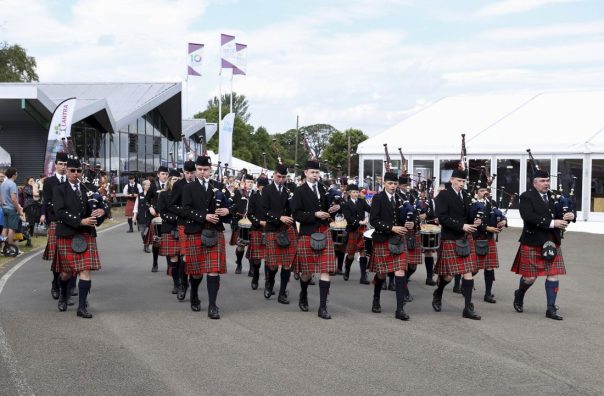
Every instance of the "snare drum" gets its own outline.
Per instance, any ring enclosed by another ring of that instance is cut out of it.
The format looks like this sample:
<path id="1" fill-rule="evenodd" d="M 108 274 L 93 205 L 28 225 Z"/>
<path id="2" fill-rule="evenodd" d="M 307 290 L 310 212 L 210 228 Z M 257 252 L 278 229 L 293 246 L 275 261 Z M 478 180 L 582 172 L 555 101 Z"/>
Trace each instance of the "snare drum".
<path id="1" fill-rule="evenodd" d="M 332 237 L 333 244 L 338 246 L 343 245 L 346 243 L 346 226 L 342 226 L 336 223 L 332 223 L 330 226 L 330 229 Z"/>
<path id="2" fill-rule="evenodd" d="M 161 238 L 161 231 L 162 221 L 161 217 L 154 217 L 151 222 L 151 226 L 153 227 L 153 238 L 154 242 L 158 242 Z"/>
<path id="3" fill-rule="evenodd" d="M 363 235 L 365 247 L 365 252 L 367 256 L 371 256 L 372 250 L 372 235 L 375 230 L 376 229 L 369 229 L 364 232 Z"/>
<path id="4" fill-rule="evenodd" d="M 250 233 L 252 225 L 251 221 L 246 218 L 242 218 L 244 219 L 239 220 L 238 224 L 239 228 L 239 242 L 244 245 L 248 245 L 250 242 Z"/>
<path id="5" fill-rule="evenodd" d="M 422 224 L 420 227 L 420 233 L 422 248 L 426 250 L 435 250 L 439 248 L 440 244 L 441 231 L 441 227 L 437 225 L 427 224 Z"/>

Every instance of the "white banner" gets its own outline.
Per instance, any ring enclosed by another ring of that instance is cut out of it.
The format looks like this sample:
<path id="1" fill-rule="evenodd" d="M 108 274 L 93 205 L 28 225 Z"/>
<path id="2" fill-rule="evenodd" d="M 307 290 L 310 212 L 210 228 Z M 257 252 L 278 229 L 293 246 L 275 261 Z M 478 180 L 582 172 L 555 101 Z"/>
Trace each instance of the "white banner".
<path id="1" fill-rule="evenodd" d="M 64 144 L 64 140 L 71 136 L 71 131 L 72 121 L 76 105 L 76 98 L 69 98 L 59 104 L 53 114 L 49 128 L 44 167 L 44 172 L 46 176 L 52 176 L 54 173 L 54 163 L 56 158 L 56 154 L 65 150 Z"/>
<path id="2" fill-rule="evenodd" d="M 221 61 L 221 68 L 234 68 L 237 60 L 237 53 L 236 49 L 235 36 L 223 34 L 221 34 L 221 47 L 220 51 Z"/>
<path id="3" fill-rule="evenodd" d="M 223 167 L 226 164 L 232 165 L 232 153 L 233 131 L 234 127 L 235 113 L 230 113 L 225 116 L 220 124 L 219 139 L 219 159 Z"/>
<path id="4" fill-rule="evenodd" d="M 246 75 L 247 71 L 247 45 L 238 43 L 236 43 L 236 63 L 233 69 L 233 75 Z"/>
<path id="5" fill-rule="evenodd" d="M 201 76 L 201 70 L 202 60 L 203 54 L 204 44 L 188 43 L 187 73 L 187 75 L 197 76 Z"/>

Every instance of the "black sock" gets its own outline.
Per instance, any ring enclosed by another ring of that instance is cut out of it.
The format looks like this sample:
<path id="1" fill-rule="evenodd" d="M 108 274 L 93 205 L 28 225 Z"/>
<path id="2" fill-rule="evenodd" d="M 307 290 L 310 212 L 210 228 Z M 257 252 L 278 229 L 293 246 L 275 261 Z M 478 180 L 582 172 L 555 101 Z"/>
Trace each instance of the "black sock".
<path id="1" fill-rule="evenodd" d="M 342 270 L 345 256 L 345 252 L 339 251 L 335 251 L 335 253 L 337 260 L 337 270 L 340 271 Z"/>
<path id="2" fill-rule="evenodd" d="M 527 283 L 524 279 L 523 277 L 520 278 L 519 287 L 520 294 L 523 298 L 528 289 L 534 284 L 532 283 Z"/>
<path id="3" fill-rule="evenodd" d="M 460 286 L 461 278 L 461 274 L 456 274 L 454 278 L 454 286 L 455 288 L 459 288 Z"/>
<path id="4" fill-rule="evenodd" d="M 254 270 L 253 279 L 256 282 L 258 282 L 260 273 L 261 262 L 259 259 L 255 259 L 253 263 L 252 262 Z"/>
<path id="5" fill-rule="evenodd" d="M 427 278 L 432 278 L 433 275 L 434 259 L 432 256 L 426 256 L 425 259 L 425 265 L 427 274 Z"/>
<path id="6" fill-rule="evenodd" d="M 495 280 L 495 275 L 494 270 L 484 270 L 485 288 L 485 295 L 491 295 L 492 293 L 492 287 L 493 283 Z"/>
<path id="7" fill-rule="evenodd" d="M 169 261 L 169 270 L 171 274 L 172 279 L 175 286 L 179 284 L 180 276 L 179 278 L 178 267 L 178 262 L 175 262 Z"/>
<path id="8" fill-rule="evenodd" d="M 220 276 L 218 275 L 216 276 L 207 276 L 208 297 L 209 299 L 209 306 L 215 306 L 220 283 Z"/>
<path id="9" fill-rule="evenodd" d="M 306 297 L 307 295 L 307 290 L 310 283 L 310 279 L 306 281 L 303 281 L 301 277 L 300 279 L 301 293 L 301 297 Z"/>
<path id="10" fill-rule="evenodd" d="M 397 304 L 397 310 L 403 309 L 405 296 L 407 293 L 407 280 L 406 276 L 395 276 L 395 284 Z"/>
<path id="11" fill-rule="evenodd" d="M 79 282 L 79 305 L 78 309 L 85 309 L 86 307 L 86 302 L 87 296 L 91 287 L 91 280 L 84 280 L 80 279 Z"/>
<path id="12" fill-rule="evenodd" d="M 155 268 L 158 264 L 159 251 L 159 247 L 157 247 L 153 246 L 152 249 L 153 261 L 153 265 Z"/>
<path id="13" fill-rule="evenodd" d="M 353 257 L 347 255 L 345 259 L 345 264 L 346 268 L 350 268 L 354 260 L 354 256 L 351 256 Z"/>
<path id="14" fill-rule="evenodd" d="M 377 278 L 377 274 L 374 278 L 374 298 L 376 298 L 379 300 L 381 294 L 382 288 L 382 286 L 385 281 L 385 279 L 382 279 L 378 277 Z"/>
<path id="15" fill-rule="evenodd" d="M 474 279 L 467 279 L 463 278 L 461 282 L 462 282 L 462 285 L 464 293 L 465 302 L 465 306 L 467 309 L 470 305 L 472 299 L 472 295 L 474 283 Z"/>
<path id="16" fill-rule="evenodd" d="M 53 277 L 53 282 L 58 285 L 59 285 L 59 280 L 60 272 L 58 272 L 52 271 Z"/>
<path id="17" fill-rule="evenodd" d="M 409 265 L 405 275 L 407 280 L 408 281 L 413 274 L 414 273 L 415 273 L 417 269 L 417 265 Z"/>
<path id="18" fill-rule="evenodd" d="M 394 276 L 395 278 L 394 272 L 390 272 L 386 275 L 388 275 L 388 279 L 389 283 L 390 284 L 394 282 Z"/>
<path id="19" fill-rule="evenodd" d="M 238 266 L 242 264 L 242 260 L 244 253 L 244 251 L 242 251 L 236 250 L 236 262 Z"/>
<path id="20" fill-rule="evenodd" d="M 191 295 L 196 296 L 198 295 L 198 289 L 202 281 L 202 278 L 196 278 L 192 277 L 190 281 L 191 285 Z"/>
<path id="21" fill-rule="evenodd" d="M 450 282 L 450 279 L 448 282 L 443 276 L 439 276 L 438 278 L 437 285 L 437 292 L 442 296 L 444 289 Z"/>
<path id="22" fill-rule="evenodd" d="M 67 296 L 68 297 L 70 292 L 69 287 L 70 282 L 71 278 L 66 280 L 59 278 L 60 294 L 62 296 L 67 300 Z"/>
<path id="23" fill-rule="evenodd" d="M 269 275 L 268 279 L 271 286 L 274 286 L 275 282 L 275 278 L 278 270 L 278 267 L 274 268 L 276 269 L 269 269 Z"/>
<path id="24" fill-rule="evenodd" d="M 279 295 L 284 295 L 286 291 L 287 285 L 290 277 L 291 271 L 292 270 L 287 270 L 283 268 L 281 269 L 280 280 L 280 286 Z"/>
<path id="25" fill-rule="evenodd" d="M 555 304 L 559 286 L 559 282 L 558 280 L 554 281 L 548 280 L 546 279 L 545 283 L 545 287 L 547 300 L 547 305 L 548 309 L 554 309 Z"/>
<path id="26" fill-rule="evenodd" d="M 365 274 L 367 270 L 367 257 L 360 257 L 359 260 L 359 262 L 361 274 Z"/>
<path id="27" fill-rule="evenodd" d="M 128 218 L 127 222 L 128 220 L 129 229 L 132 230 L 133 228 L 133 222 L 132 218 Z"/>
<path id="28" fill-rule="evenodd" d="M 326 309 L 327 297 L 329 293 L 330 283 L 330 281 L 319 280 L 320 298 L 320 308 Z"/>
<path id="29" fill-rule="evenodd" d="M 179 257 L 179 260 L 177 264 L 177 269 L 178 275 L 182 284 L 184 287 L 188 287 L 188 278 L 186 273 L 185 272 L 185 263 L 183 257 Z"/>
<path id="30" fill-rule="evenodd" d="M 75 289 L 76 285 L 77 278 L 76 276 L 72 276 L 69 280 L 68 287 L 68 292 L 70 293 Z"/>

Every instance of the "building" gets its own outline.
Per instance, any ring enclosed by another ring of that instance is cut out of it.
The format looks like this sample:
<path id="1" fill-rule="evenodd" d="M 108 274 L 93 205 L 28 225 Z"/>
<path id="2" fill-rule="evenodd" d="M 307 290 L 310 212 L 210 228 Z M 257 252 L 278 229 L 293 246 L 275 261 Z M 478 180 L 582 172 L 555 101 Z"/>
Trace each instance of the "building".
<path id="1" fill-rule="evenodd" d="M 387 143 L 393 166 L 396 170 L 400 169 L 401 161 L 398 148 L 402 148 L 409 173 L 416 176 L 419 171 L 423 179 L 435 177 L 437 181 L 447 181 L 452 171 L 452 165 L 460 159 L 462 133 L 466 133 L 466 145 L 470 166 L 485 165 L 496 175 L 497 195 L 503 186 L 508 193 L 523 193 L 531 183 L 527 178 L 527 164 L 529 147 L 542 167 L 548 170 L 552 176 L 552 188 L 556 188 L 559 181 L 568 193 L 572 178 L 576 176 L 575 193 L 579 220 L 604 221 L 604 112 L 601 108 L 604 98 L 604 91 L 567 92 L 550 92 L 535 94 L 486 95 L 448 97 L 440 100 L 385 131 L 361 143 L 358 147 L 360 168 L 359 174 L 374 180 L 383 174 L 385 152 L 383 143 Z M 516 202 L 510 212 L 511 217 L 518 217 Z"/>

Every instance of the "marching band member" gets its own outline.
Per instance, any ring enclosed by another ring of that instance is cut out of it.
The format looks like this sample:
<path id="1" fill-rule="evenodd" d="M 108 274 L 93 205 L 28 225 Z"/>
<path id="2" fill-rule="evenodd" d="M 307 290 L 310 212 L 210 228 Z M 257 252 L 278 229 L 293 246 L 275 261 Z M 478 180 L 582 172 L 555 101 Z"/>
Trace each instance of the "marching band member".
<path id="1" fill-rule="evenodd" d="M 399 216 L 401 216 L 401 221 L 410 224 L 408 231 L 405 237 L 407 252 L 407 269 L 405 272 L 407 282 L 405 283 L 408 287 L 408 282 L 412 274 L 417 270 L 417 266 L 422 262 L 421 238 L 419 232 L 419 224 L 421 220 L 425 219 L 425 215 L 419 214 L 415 204 L 419 199 L 409 190 L 409 183 L 410 179 L 408 174 L 401 174 L 398 179 L 398 186 L 396 193 L 401 198 L 402 204 L 399 210 Z M 411 302 L 413 299 L 407 289 L 405 297 L 405 302 Z"/>
<path id="2" fill-rule="evenodd" d="M 146 199 L 146 196 L 149 192 L 151 184 L 150 180 L 143 180 L 141 184 L 141 189 L 139 192 L 135 202 L 135 206 L 133 211 L 134 223 L 143 233 L 142 235 L 143 239 L 144 252 L 151 253 L 150 247 L 153 243 L 153 234 L 149 232 L 150 223 L 152 218 L 149 212 L 149 205 Z M 154 263 L 157 263 L 157 257 L 154 258 Z"/>
<path id="3" fill-rule="evenodd" d="M 363 235 L 367 228 L 368 221 L 365 214 L 370 212 L 371 208 L 365 199 L 360 199 L 358 186 L 354 184 L 348 184 L 346 190 L 349 195 L 349 199 L 345 201 L 341 208 L 347 222 L 346 232 L 348 233 L 348 238 L 346 246 L 346 253 L 345 270 L 343 278 L 346 282 L 349 279 L 351 266 L 354 260 L 355 254 L 359 252 L 359 262 L 361 275 L 360 284 L 369 284 L 367 277 L 367 258 L 365 254 L 364 237 Z"/>
<path id="4" fill-rule="evenodd" d="M 250 232 L 250 241 L 248 246 L 247 255 L 252 271 L 252 276 L 251 287 L 254 291 L 258 288 L 258 284 L 260 272 L 261 262 L 265 257 L 265 245 L 263 242 L 263 236 L 266 223 L 266 217 L 262 207 L 262 202 L 265 189 L 269 183 L 268 178 L 262 175 L 256 179 L 257 186 L 257 190 L 251 194 L 247 215 L 252 224 Z"/>
<path id="5" fill-rule="evenodd" d="M 237 221 L 243 218 L 249 205 L 250 196 L 253 191 L 254 179 L 252 175 L 245 173 L 248 172 L 244 169 L 242 170 L 243 176 L 243 180 L 238 189 L 235 189 L 233 201 L 236 208 L 236 214 L 233 218 L 233 223 L 234 227 L 232 233 L 229 245 L 232 246 L 236 246 L 236 267 L 235 274 L 241 274 L 242 270 L 242 260 L 245 253 L 246 245 L 241 242 L 239 236 L 239 231 Z M 248 274 L 250 277 L 252 274 L 252 266 L 250 263 L 250 268 Z"/>
<path id="6" fill-rule="evenodd" d="M 168 178 L 164 186 L 164 189 L 158 192 L 157 212 L 158 212 L 162 221 L 161 226 L 161 237 L 160 242 L 159 255 L 165 257 L 169 260 L 168 267 L 168 273 L 172 276 L 173 282 L 173 287 L 172 294 L 178 294 L 185 286 L 181 284 L 182 280 L 178 271 L 180 248 L 178 236 L 177 222 L 178 216 L 169 211 L 173 185 L 180 179 L 180 173 L 175 170 L 170 170 Z"/>
<path id="7" fill-rule="evenodd" d="M 126 198 L 125 215 L 129 226 L 128 233 L 133 233 L 133 223 L 134 211 L 136 204 L 136 200 L 140 192 L 142 192 L 142 188 L 139 184 L 135 182 L 135 176 L 131 174 L 128 178 L 128 183 L 123 190 L 123 194 Z"/>

